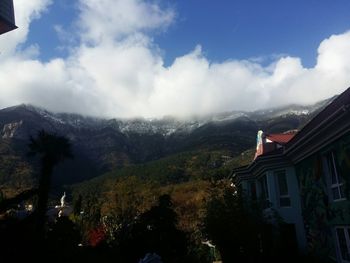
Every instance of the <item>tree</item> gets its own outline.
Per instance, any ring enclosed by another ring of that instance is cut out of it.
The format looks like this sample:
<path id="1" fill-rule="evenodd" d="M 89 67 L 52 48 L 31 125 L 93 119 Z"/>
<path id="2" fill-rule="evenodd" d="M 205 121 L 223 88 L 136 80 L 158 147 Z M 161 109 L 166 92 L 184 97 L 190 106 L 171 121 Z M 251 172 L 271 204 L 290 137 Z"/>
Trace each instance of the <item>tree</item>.
<path id="1" fill-rule="evenodd" d="M 185 262 L 186 258 L 188 241 L 185 233 L 177 228 L 178 218 L 177 220 L 177 215 L 173 208 L 173 204 L 169 195 L 165 194 L 159 197 L 158 205 L 154 206 L 148 211 L 144 213 L 140 216 L 139 221 L 135 228 L 136 232 L 140 235 L 140 246 L 148 250 L 147 252 L 156 252 L 166 262 Z"/>
<path id="2" fill-rule="evenodd" d="M 205 215 L 203 219 L 203 231 L 207 238 L 215 244 L 221 255 L 223 262 L 247 262 L 256 260 L 260 249 L 260 245 L 262 229 L 264 222 L 262 213 L 262 209 L 257 206 L 253 208 L 242 196 L 235 188 L 231 187 L 229 181 L 223 181 L 223 186 L 219 185 L 219 189 L 214 189 L 211 194 L 209 201 L 207 202 Z"/>
<path id="3" fill-rule="evenodd" d="M 194 262 L 192 261 L 187 261 L 187 244 L 188 242 L 186 233 L 177 228 L 177 215 L 173 208 L 173 204 L 169 195 L 163 195 L 159 197 L 158 204 L 152 207 L 147 211 L 138 216 L 127 223 L 121 224 L 119 228 L 115 231 L 114 248 L 120 262 L 137 262 L 148 253 L 155 253 L 161 257 L 163 261 L 171 263 L 176 262 Z"/>
<path id="4" fill-rule="evenodd" d="M 4 195 L 2 191 L 0 189 L 0 206 L 1 204 L 4 200 L 6 200 Z"/>
<path id="5" fill-rule="evenodd" d="M 29 156 L 39 155 L 41 160 L 41 172 L 39 181 L 38 196 L 38 203 L 36 211 L 37 219 L 37 225 L 39 233 L 43 234 L 44 227 L 45 223 L 45 215 L 46 215 L 48 199 L 51 181 L 52 173 L 55 166 L 62 161 L 67 158 L 72 158 L 71 145 L 69 141 L 66 137 L 53 134 L 42 130 L 38 132 L 37 138 L 31 137 L 29 147 Z"/>
<path id="6" fill-rule="evenodd" d="M 63 254 L 68 255 L 74 251 L 77 247 L 81 239 L 80 234 L 78 228 L 69 218 L 65 216 L 60 216 L 56 220 L 50 227 L 47 240 L 48 246 L 52 249 L 54 253 L 60 253 L 60 257 Z"/>
<path id="7" fill-rule="evenodd" d="M 74 199 L 73 209 L 73 213 L 75 216 L 79 216 L 81 214 L 82 210 L 82 196 L 80 193 L 75 201 Z"/>

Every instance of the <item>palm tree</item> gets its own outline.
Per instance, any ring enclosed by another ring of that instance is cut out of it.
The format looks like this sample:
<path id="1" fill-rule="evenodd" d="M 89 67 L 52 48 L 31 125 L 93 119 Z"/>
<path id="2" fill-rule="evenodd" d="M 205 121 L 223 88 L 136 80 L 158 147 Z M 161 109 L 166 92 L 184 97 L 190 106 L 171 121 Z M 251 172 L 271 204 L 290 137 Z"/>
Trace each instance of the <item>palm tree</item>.
<path id="1" fill-rule="evenodd" d="M 44 229 L 47 206 L 52 174 L 54 166 L 61 162 L 67 158 L 72 158 L 71 145 L 69 141 L 66 137 L 53 134 L 47 132 L 41 129 L 38 134 L 37 138 L 30 137 L 29 152 L 29 156 L 39 155 L 41 160 L 41 173 L 39 181 L 38 196 L 38 203 L 36 212 L 37 216 L 37 224 L 38 230 L 42 235 Z"/>

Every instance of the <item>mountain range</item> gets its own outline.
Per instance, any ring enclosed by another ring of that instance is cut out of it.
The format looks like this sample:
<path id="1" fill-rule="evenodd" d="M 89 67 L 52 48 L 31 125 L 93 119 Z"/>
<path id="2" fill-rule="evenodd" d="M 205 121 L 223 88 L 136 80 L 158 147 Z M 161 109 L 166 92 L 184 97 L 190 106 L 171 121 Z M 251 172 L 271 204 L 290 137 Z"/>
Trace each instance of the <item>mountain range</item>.
<path id="1" fill-rule="evenodd" d="M 67 161 L 55 169 L 53 184 L 57 186 L 67 185 L 82 182 L 108 172 L 132 166 L 156 162 L 165 158 L 169 160 L 176 160 L 179 155 L 189 158 L 202 152 L 213 153 L 220 159 L 224 156 L 225 160 L 238 156 L 243 152 L 254 147 L 257 130 L 261 129 L 269 133 L 282 132 L 300 128 L 313 116 L 333 99 L 333 98 L 307 106 L 295 105 L 250 112 L 238 111 L 221 113 L 204 116 L 196 116 L 181 120 L 171 117 L 166 117 L 159 119 L 146 119 L 142 118 L 128 119 L 109 119 L 84 116 L 76 114 L 60 113 L 54 113 L 38 107 L 24 104 L 0 110 L 0 186 L 2 190 L 9 193 L 32 187 L 36 182 L 38 171 L 38 164 L 36 159 L 30 159 L 27 155 L 27 147 L 30 136 L 35 137 L 39 129 L 65 136 L 71 141 L 73 147 L 74 159 Z M 217 167 L 225 163 L 215 159 Z"/>

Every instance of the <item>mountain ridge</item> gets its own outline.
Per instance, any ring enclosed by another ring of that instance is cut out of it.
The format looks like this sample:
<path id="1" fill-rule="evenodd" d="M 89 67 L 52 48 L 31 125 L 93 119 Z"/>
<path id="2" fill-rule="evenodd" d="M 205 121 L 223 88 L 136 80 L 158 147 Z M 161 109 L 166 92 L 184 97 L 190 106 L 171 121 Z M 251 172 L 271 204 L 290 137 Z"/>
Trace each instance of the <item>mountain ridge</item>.
<path id="1" fill-rule="evenodd" d="M 28 111 L 42 116 L 53 125 L 69 125 L 75 128 L 90 128 L 88 129 L 111 127 L 116 128 L 123 133 L 159 133 L 165 136 L 168 136 L 178 131 L 185 132 L 190 132 L 204 125 L 212 122 L 216 123 L 234 120 L 241 117 L 247 117 L 254 120 L 260 120 L 279 117 L 286 115 L 307 115 L 312 113 L 326 105 L 337 96 L 309 105 L 304 105 L 292 104 L 284 106 L 252 111 L 230 111 L 210 114 L 199 116 L 194 116 L 183 119 L 170 116 L 166 116 L 159 118 L 145 118 L 141 117 L 129 118 L 108 118 L 87 116 L 74 113 L 54 113 L 43 108 L 28 104 L 22 104 L 6 108 L 0 109 L 0 113 L 6 112 L 8 113 L 16 111 Z"/>
<path id="2" fill-rule="evenodd" d="M 7 186 L 13 187 L 12 179 L 16 182 L 34 183 L 38 173 L 37 163 L 26 156 L 27 146 L 30 136 L 35 136 L 40 129 L 66 136 L 71 141 L 75 159 L 67 161 L 55 169 L 53 181 L 56 186 L 68 185 L 84 181 L 113 170 L 117 170 L 128 166 L 146 163 L 186 152 L 197 154 L 201 152 L 220 152 L 224 155 L 234 157 L 255 146 L 256 132 L 261 129 L 267 132 L 281 132 L 302 127 L 308 120 L 331 100 L 326 100 L 318 104 L 307 106 L 300 106 L 294 105 L 253 112 L 229 112 L 183 121 L 168 116 L 162 119 L 105 119 L 65 113 L 53 113 L 40 108 L 29 105 L 20 105 L 0 110 L 0 149 L 4 149 L 0 157 L 0 184 L 2 188 Z M 20 164 L 23 169 L 13 169 Z"/>

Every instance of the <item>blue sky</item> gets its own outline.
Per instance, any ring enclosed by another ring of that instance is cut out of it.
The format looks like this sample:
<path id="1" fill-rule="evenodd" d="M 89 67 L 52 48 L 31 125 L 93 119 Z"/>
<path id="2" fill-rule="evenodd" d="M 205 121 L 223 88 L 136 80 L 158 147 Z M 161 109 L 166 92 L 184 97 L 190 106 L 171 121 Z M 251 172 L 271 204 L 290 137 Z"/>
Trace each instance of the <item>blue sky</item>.
<path id="1" fill-rule="evenodd" d="M 153 35 L 154 41 L 162 50 L 166 65 L 170 65 L 176 57 L 183 55 L 190 51 L 198 44 L 202 45 L 203 50 L 208 58 L 213 61 L 224 61 L 228 59 L 243 59 L 259 57 L 267 59 L 286 54 L 300 57 L 304 66 L 311 67 L 315 65 L 317 56 L 317 47 L 322 40 L 333 34 L 343 33 L 350 28 L 350 1 L 344 0 L 331 1 L 327 0 L 295 0 L 291 1 L 269 0 L 260 1 L 256 0 L 183 0 L 177 1 L 171 0 L 169 1 L 159 1 L 162 6 L 174 8 L 176 15 L 176 21 L 165 31 Z M 40 20 L 35 20 L 32 24 L 27 44 L 39 43 L 41 52 L 40 58 L 46 61 L 54 57 L 67 55 L 67 50 L 59 49 L 60 41 L 54 26 L 59 25 L 65 28 L 70 27 L 79 12 L 77 6 L 72 0 L 57 0 L 52 4 L 47 12 L 43 14 Z"/>
<path id="2" fill-rule="evenodd" d="M 234 110 L 253 110 L 284 105 L 291 103 L 310 104 L 340 93 L 350 86 L 350 1 L 346 0 L 284 0 L 238 0 L 75 0 L 14 0 L 16 21 L 19 28 L 0 37 L 0 108 L 23 103 L 30 103 L 53 111 L 72 112 L 105 117 L 160 117 L 167 115 L 182 117 Z"/>
<path id="3" fill-rule="evenodd" d="M 40 58 L 45 61 L 47 61 L 55 57 L 67 56 L 67 50 L 63 50 L 60 48 L 62 44 L 55 28 L 58 24 L 64 28 L 70 27 L 78 13 L 77 7 L 74 1 L 68 0 L 56 0 L 51 4 L 50 8 L 43 13 L 40 19 L 32 21 L 31 28 L 28 38 L 27 42 L 24 44 L 27 46 L 34 44 L 38 44 L 40 47 Z"/>
<path id="4" fill-rule="evenodd" d="M 187 51 L 195 44 L 201 43 L 208 57 L 220 61 L 231 58 L 244 59 L 248 58 L 284 54 L 301 57 L 304 65 L 308 67 L 315 64 L 317 47 L 322 40 L 333 34 L 342 33 L 350 28 L 349 12 L 350 8 L 350 1 L 342 0 L 338 1 L 320 0 L 294 0 L 290 1 L 270 0 L 261 1 L 243 0 L 206 0 L 202 1 L 194 0 L 176 1 L 180 20 L 175 26 L 171 27 L 168 33 L 158 37 L 159 45 L 165 49 L 170 59 Z M 173 44 L 180 42 L 179 45 Z"/>

